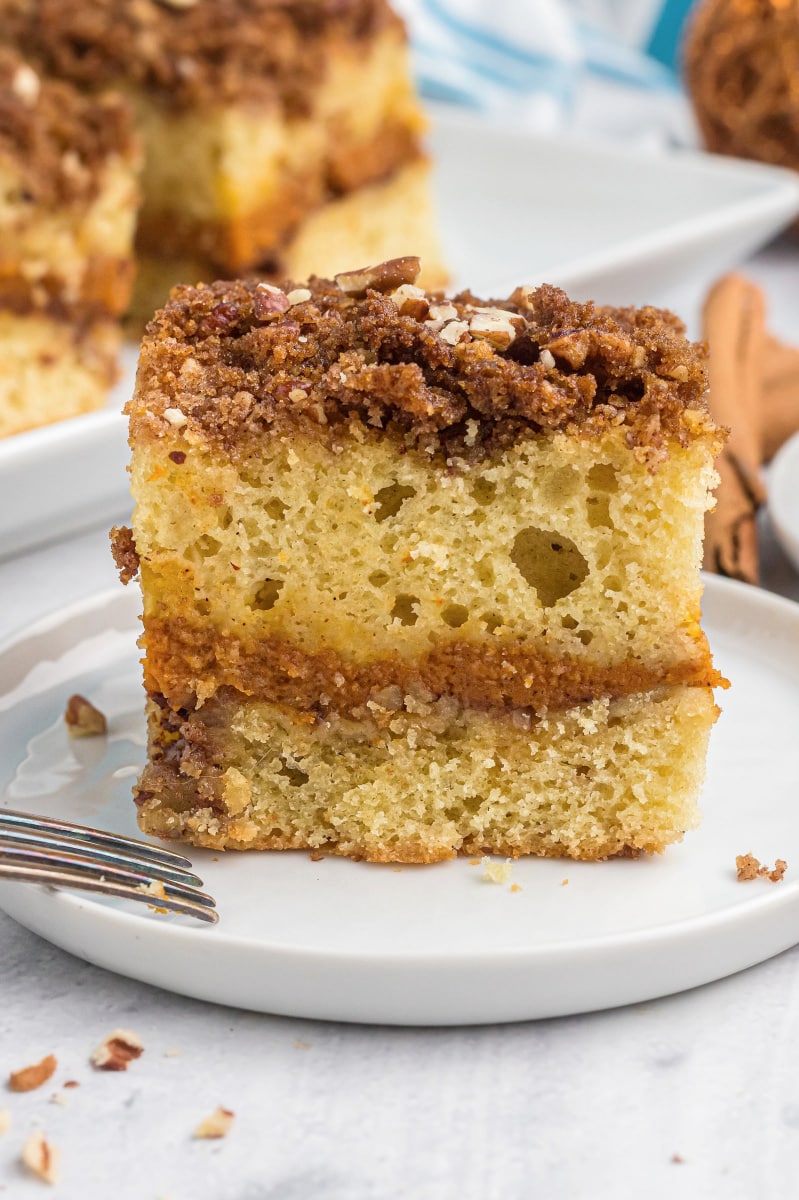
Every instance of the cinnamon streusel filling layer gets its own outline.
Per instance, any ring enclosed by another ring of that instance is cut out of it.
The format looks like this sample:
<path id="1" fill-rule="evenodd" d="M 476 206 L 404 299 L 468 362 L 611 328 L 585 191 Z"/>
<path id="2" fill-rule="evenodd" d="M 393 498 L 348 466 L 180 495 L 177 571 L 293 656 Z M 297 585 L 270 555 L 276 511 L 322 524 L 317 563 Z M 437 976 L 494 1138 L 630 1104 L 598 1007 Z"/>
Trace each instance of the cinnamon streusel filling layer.
<path id="1" fill-rule="evenodd" d="M 292 642 L 267 636 L 250 642 L 216 631 L 205 622 L 180 618 L 165 621 L 145 616 L 145 685 L 151 693 L 163 693 L 176 708 L 215 694 L 220 688 L 231 688 L 249 698 L 317 712 L 327 703 L 344 712 L 353 712 L 390 687 L 403 692 L 419 687 L 435 698 L 450 697 L 463 706 L 480 710 L 518 708 L 539 712 L 570 707 L 599 698 L 613 698 L 648 691 L 659 685 L 719 686 L 725 682 L 712 665 L 704 639 L 697 646 L 697 657 L 658 669 L 631 659 L 613 666 L 549 655 L 533 645 L 448 642 L 432 648 L 427 654 L 410 660 L 394 653 L 370 662 L 354 661 L 329 649 L 311 654 Z"/>

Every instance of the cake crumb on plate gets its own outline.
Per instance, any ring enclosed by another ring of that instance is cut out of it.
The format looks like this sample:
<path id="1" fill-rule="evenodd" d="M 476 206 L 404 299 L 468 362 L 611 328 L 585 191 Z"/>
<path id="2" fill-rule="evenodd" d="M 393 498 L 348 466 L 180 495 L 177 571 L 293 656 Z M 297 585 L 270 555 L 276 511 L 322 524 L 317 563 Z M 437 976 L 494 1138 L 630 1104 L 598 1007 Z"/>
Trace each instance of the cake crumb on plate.
<path id="1" fill-rule="evenodd" d="M 503 863 L 494 862 L 486 856 L 481 859 L 480 865 L 483 866 L 482 879 L 487 882 L 498 884 L 507 882 L 510 878 L 512 870 L 512 865 L 508 859 Z"/>
<path id="2" fill-rule="evenodd" d="M 737 881 L 750 881 L 759 877 L 766 878 L 773 883 L 779 882 L 783 879 L 788 863 L 782 859 L 776 859 L 774 869 L 770 870 L 767 865 L 762 864 L 752 853 L 736 856 Z"/>

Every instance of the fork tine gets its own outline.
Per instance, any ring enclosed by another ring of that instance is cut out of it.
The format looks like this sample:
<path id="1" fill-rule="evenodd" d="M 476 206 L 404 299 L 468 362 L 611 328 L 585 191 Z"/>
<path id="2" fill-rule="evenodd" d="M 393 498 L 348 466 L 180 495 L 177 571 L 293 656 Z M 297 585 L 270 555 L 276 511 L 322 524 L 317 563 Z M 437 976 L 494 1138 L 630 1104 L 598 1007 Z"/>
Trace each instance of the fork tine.
<path id="1" fill-rule="evenodd" d="M 144 858 L 180 869 L 192 868 L 189 860 L 159 846 L 136 839 L 108 833 L 86 826 L 60 821 L 54 818 L 34 816 L 29 814 L 11 810 L 0 809 L 0 832 L 5 828 L 27 829 L 40 832 L 51 830 L 68 839 L 80 838 L 93 846 L 98 846 L 119 850 L 126 850 Z"/>
<path id="2" fill-rule="evenodd" d="M 188 900 L 173 898 L 168 895 L 156 897 L 128 884 L 116 883 L 72 872 L 0 862 L 0 878 L 42 884 L 52 887 L 61 887 L 129 899 L 193 917 L 210 924 L 215 924 L 220 920 L 214 907 L 210 907 L 196 899 Z M 204 897 L 204 901 L 214 901 L 209 897 Z"/>
<path id="3" fill-rule="evenodd" d="M 130 853 L 120 854 L 102 847 L 92 845 L 84 840 L 63 838 L 57 831 L 45 830 L 36 833 L 27 829 L 3 829 L 0 824 L 0 855 L 5 851 L 12 851 L 18 846 L 60 851 L 80 855 L 83 850 L 96 862 L 114 866 L 151 868 L 155 865 L 161 878 L 177 883 L 199 886 L 203 881 L 193 872 L 174 868 L 163 863 L 155 863 L 141 855 Z"/>
<path id="4" fill-rule="evenodd" d="M 204 906 L 213 907 L 215 903 L 211 897 L 198 890 L 168 881 L 150 871 L 139 871 L 132 867 L 120 867 L 103 864 L 79 854 L 63 854 L 43 848 L 18 847 L 0 848 L 0 863 L 9 862 L 18 865 L 30 864 L 44 869 L 63 870 L 104 881 L 128 884 L 142 888 L 156 881 L 168 886 L 177 898 L 190 899 Z M 160 896 L 155 898 L 160 901 Z"/>

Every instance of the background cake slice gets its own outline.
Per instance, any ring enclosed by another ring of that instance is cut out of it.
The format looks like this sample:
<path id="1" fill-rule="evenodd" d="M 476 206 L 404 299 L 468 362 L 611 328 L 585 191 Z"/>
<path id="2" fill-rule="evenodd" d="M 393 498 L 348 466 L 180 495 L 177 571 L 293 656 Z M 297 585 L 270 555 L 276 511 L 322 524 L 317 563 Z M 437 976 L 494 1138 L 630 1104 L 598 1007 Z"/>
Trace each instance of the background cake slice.
<path id="1" fill-rule="evenodd" d="M 83 96 L 68 84 L 45 80 L 20 56 L 0 47 L 0 436 L 101 406 L 115 377 L 119 317 L 129 303 L 134 272 L 133 251 L 139 158 L 128 109 L 121 97 Z"/>
<path id="2" fill-rule="evenodd" d="M 364 255 L 391 256 L 412 243 L 427 252 L 429 283 L 444 282 L 444 273 L 434 236 L 428 164 L 419 142 L 424 123 L 411 83 L 404 26 L 385 0 L 286 0 L 205 0 L 194 4 L 139 0 L 0 0 L 4 36 L 22 47 L 47 71 L 91 92 L 110 86 L 122 88 L 132 101 L 146 149 L 138 243 L 142 266 L 135 309 L 149 316 L 175 282 L 243 275 L 337 270 Z"/>
<path id="3" fill-rule="evenodd" d="M 597 857 L 662 849 L 695 824 L 708 735 L 717 712 L 711 687 L 718 682 L 699 623 L 701 541 L 720 437 L 706 410 L 704 362 L 675 319 L 654 309 L 613 311 L 571 303 L 556 288 L 520 289 L 502 302 L 426 294 L 414 284 L 418 263 L 408 258 L 347 275 L 278 289 L 244 282 L 178 289 L 147 330 L 130 418 L 135 509 L 132 534 L 117 533 L 117 554 L 128 578 L 139 564 L 144 601 L 144 662 L 150 726 L 149 760 L 136 792 L 142 827 L 148 832 L 218 847 L 315 848 L 382 861 L 434 861 L 464 851 Z"/>

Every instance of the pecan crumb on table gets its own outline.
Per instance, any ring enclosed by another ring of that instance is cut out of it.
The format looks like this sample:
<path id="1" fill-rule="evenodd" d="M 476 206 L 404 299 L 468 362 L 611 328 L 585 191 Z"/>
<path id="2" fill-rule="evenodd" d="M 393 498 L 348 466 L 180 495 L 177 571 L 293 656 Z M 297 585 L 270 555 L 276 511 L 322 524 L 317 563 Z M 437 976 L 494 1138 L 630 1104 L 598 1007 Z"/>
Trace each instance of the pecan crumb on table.
<path id="1" fill-rule="evenodd" d="M 209 1116 L 200 1122 L 194 1130 L 193 1137 L 197 1139 L 218 1139 L 226 1136 L 232 1126 L 234 1115 L 232 1111 L 220 1106 Z"/>
<path id="2" fill-rule="evenodd" d="M 92 1064 L 100 1070 L 111 1071 L 122 1071 L 127 1070 L 128 1064 L 143 1054 L 143 1047 L 139 1038 L 129 1030 L 117 1029 L 107 1036 L 90 1056 Z"/>
<path id="3" fill-rule="evenodd" d="M 50 1054 L 37 1063 L 10 1073 L 8 1083 L 9 1090 L 16 1092 L 25 1092 L 33 1090 L 39 1087 L 51 1077 L 57 1068 L 57 1060 L 54 1055 Z"/>

